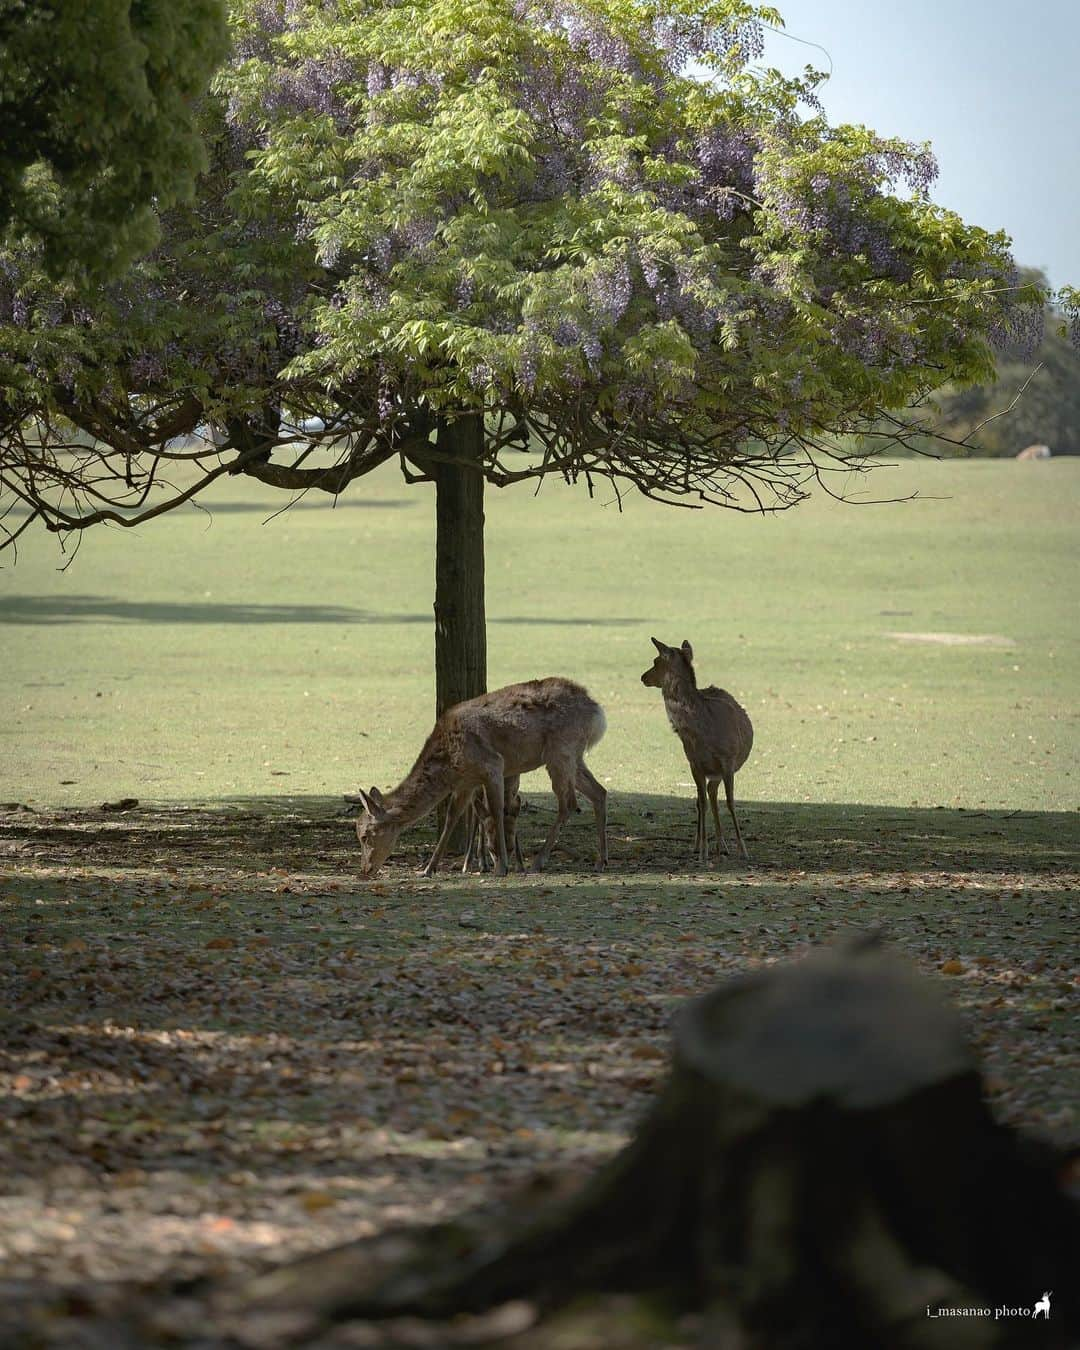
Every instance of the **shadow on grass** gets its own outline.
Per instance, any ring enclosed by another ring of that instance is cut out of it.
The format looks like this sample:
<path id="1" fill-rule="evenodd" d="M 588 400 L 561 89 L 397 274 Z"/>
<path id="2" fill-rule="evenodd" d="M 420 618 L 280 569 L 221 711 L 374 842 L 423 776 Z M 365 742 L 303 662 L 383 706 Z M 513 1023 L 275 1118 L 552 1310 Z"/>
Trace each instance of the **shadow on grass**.
<path id="1" fill-rule="evenodd" d="M 729 817 L 721 805 L 721 818 L 732 855 L 719 861 L 718 871 L 788 868 L 862 873 L 972 869 L 1007 870 L 1027 867 L 1073 869 L 1080 867 L 1080 813 L 965 810 L 838 803 L 748 802 L 736 804 L 750 854 L 749 865 L 736 856 Z M 608 801 L 611 869 L 700 871 L 692 853 L 695 809 L 692 795 L 626 794 L 611 791 Z M 336 800 L 302 796 L 286 799 L 269 797 L 237 799 L 226 805 L 243 812 L 285 813 L 294 820 L 306 814 L 318 829 L 332 829 L 340 817 Z M 568 823 L 551 862 L 553 873 L 591 861 L 595 830 L 591 810 L 586 808 Z M 555 816 L 554 801 L 548 792 L 527 792 L 521 826 L 523 840 L 536 847 Z M 434 821 L 430 818 L 403 834 L 398 849 L 420 857 L 435 844 Z M 348 841 L 352 839 L 352 821 L 341 817 Z"/>
<path id="2" fill-rule="evenodd" d="M 211 515 L 246 514 L 260 513 L 267 516 L 280 512 L 284 505 L 286 515 L 296 511 L 337 511 L 357 509 L 401 509 L 417 504 L 415 500 L 341 497 L 329 498 L 320 493 L 319 497 L 303 498 L 287 504 L 278 504 L 264 501 L 228 501 L 216 502 L 211 499 L 200 499 L 190 504 L 205 514 Z"/>
<path id="3" fill-rule="evenodd" d="M 793 871 L 873 874 L 911 872 L 991 871 L 1021 873 L 1029 869 L 1054 872 L 1080 868 L 1080 815 L 1075 813 L 982 811 L 835 803 L 740 802 L 738 809 L 752 860 L 724 857 L 705 874 L 693 857 L 694 806 L 691 797 L 612 793 L 609 798 L 609 875 L 675 873 L 698 876 Z M 0 838 L 46 848 L 44 859 L 78 866 L 95 863 L 144 868 L 160 862 L 163 850 L 177 865 L 222 867 L 238 873 L 280 867 L 314 875 L 355 874 L 357 854 L 352 820 L 343 814 L 340 799 L 308 796 L 268 796 L 208 800 L 202 803 L 150 806 L 122 815 L 89 810 L 0 815 Z M 551 861 L 550 875 L 591 868 L 595 843 L 593 816 L 587 809 L 568 822 Z M 399 878 L 420 866 L 435 842 L 434 819 L 430 817 L 404 833 L 383 877 Z M 527 794 L 520 830 L 527 851 L 538 846 L 554 815 L 553 797 L 544 792 Z M 725 834 L 734 846 L 725 812 Z"/>
<path id="4" fill-rule="evenodd" d="M 0 600 L 0 624 L 45 625 L 115 620 L 126 623 L 259 624 L 305 623 L 326 624 L 434 624 L 432 613 L 383 613 L 340 605 L 147 602 L 134 602 L 114 597 L 91 595 L 65 595 L 61 596 L 14 596 Z M 562 616 L 510 616 L 489 617 L 488 623 L 504 625 L 598 627 L 631 626 L 651 621 L 636 617 L 579 618 Z"/>
<path id="5" fill-rule="evenodd" d="M 54 1169 L 73 1162 L 90 1174 L 78 1199 L 92 1219 L 112 1198 L 110 1177 L 134 1168 L 132 1223 L 152 1225 L 158 1172 L 165 1190 L 189 1183 L 198 1207 L 230 1213 L 234 1171 L 243 1168 L 247 1213 L 278 1222 L 299 1203 L 288 1191 L 347 1174 L 339 1221 L 389 1222 L 403 1192 L 428 1202 L 462 1186 L 462 1205 L 495 1175 L 598 1146 L 625 1128 L 662 1072 L 669 1020 L 677 1004 L 726 978 L 870 927 L 929 968 L 963 966 L 952 989 L 977 1031 L 1010 1119 L 1060 1122 L 1073 1094 L 1063 1055 L 1075 916 L 1067 869 L 1077 865 L 1077 818 L 1063 813 L 969 812 L 845 804 L 745 803 L 739 808 L 754 862 L 729 859 L 707 872 L 690 859 L 694 805 L 685 795 L 611 794 L 611 869 L 594 873 L 591 811 L 570 821 L 548 874 L 483 879 L 452 870 L 422 881 L 415 872 L 434 840 L 428 823 L 408 832 L 376 883 L 358 879 L 355 835 L 336 798 L 278 797 L 155 806 L 121 815 L 91 811 L 0 813 L 0 850 L 11 876 L 0 892 L 0 1126 L 0 1170 L 47 1195 Z M 537 844 L 552 818 L 550 794 L 534 792 L 520 821 L 525 841 Z M 123 1259 L 138 1268 L 139 1242 L 133 1237 Z"/>
<path id="6" fill-rule="evenodd" d="M 320 494 L 316 497 L 299 499 L 292 502 L 279 504 L 263 501 L 216 501 L 201 498 L 185 504 L 188 509 L 197 509 L 204 515 L 261 513 L 267 516 L 275 514 L 285 507 L 286 512 L 319 510 L 326 511 L 338 511 L 356 509 L 400 509 L 415 505 L 416 500 L 400 499 L 362 498 L 342 497 L 332 498 Z M 30 514 L 30 508 L 22 506 L 15 506 L 9 509 L 12 518 L 23 518 Z"/>

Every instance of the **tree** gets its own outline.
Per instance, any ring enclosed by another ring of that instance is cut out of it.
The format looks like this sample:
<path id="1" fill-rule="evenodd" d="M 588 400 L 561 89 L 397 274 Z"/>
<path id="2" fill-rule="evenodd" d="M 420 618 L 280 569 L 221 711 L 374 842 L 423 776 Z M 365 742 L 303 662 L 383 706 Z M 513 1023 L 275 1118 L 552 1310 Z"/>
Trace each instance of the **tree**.
<path id="1" fill-rule="evenodd" d="M 8 528 L 9 545 L 35 521 L 65 538 L 103 520 L 130 526 L 185 502 L 231 472 L 288 490 L 337 492 L 395 456 L 408 479 L 435 483 L 438 510 L 435 586 L 437 709 L 484 688 L 483 489 L 558 476 L 683 505 L 783 510 L 852 459 L 833 440 L 941 384 L 989 378 L 992 333 L 1019 305 L 1043 302 L 1037 287 L 1016 288 L 1005 237 L 968 226 L 927 199 L 935 168 L 931 152 L 854 127 L 830 128 L 816 105 L 814 72 L 797 82 L 754 68 L 763 24 L 779 16 L 739 0 L 420 0 L 386 5 L 368 0 L 236 0 L 232 54 L 201 114 L 213 157 L 195 202 L 164 215 L 162 245 L 120 282 L 87 298 L 49 284 L 32 249 L 7 252 L 0 301 L 0 486 L 26 513 Z"/>
<path id="2" fill-rule="evenodd" d="M 978 384 L 962 389 L 948 387 L 935 396 L 936 413 L 929 418 L 950 438 L 966 443 L 969 453 L 1012 457 L 1029 444 L 1046 443 L 1054 454 L 1080 455 L 1080 354 L 1062 331 L 1061 315 L 1048 305 L 1045 313 L 1029 312 L 1035 323 L 1023 331 L 1009 334 L 995 363 L 995 384 Z M 1045 288 L 1045 278 L 1034 272 L 1026 277 Z"/>
<path id="3" fill-rule="evenodd" d="M 157 210 L 193 192 L 196 178 L 206 164 L 193 106 L 226 53 L 228 40 L 224 0 L 174 0 L 167 6 L 126 0 L 64 0 L 42 5 L 20 0 L 0 0 L 0 232 L 40 240 L 50 272 L 110 276 L 157 241 Z"/>

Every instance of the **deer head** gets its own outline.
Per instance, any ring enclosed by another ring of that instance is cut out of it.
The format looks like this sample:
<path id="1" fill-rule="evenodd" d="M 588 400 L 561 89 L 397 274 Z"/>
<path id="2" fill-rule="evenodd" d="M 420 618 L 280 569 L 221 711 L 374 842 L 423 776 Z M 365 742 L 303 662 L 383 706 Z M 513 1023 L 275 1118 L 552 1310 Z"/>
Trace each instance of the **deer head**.
<path id="1" fill-rule="evenodd" d="M 651 640 L 658 653 L 651 668 L 641 675 L 641 681 L 645 686 L 662 688 L 665 682 L 665 678 L 671 674 L 681 675 L 688 671 L 692 672 L 693 651 L 690 642 L 685 639 L 680 647 L 669 647 L 654 637 Z"/>
<path id="2" fill-rule="evenodd" d="M 363 809 L 356 821 L 356 831 L 361 853 L 360 874 L 365 877 L 374 876 L 392 851 L 403 827 L 391 818 L 381 793 L 375 786 L 368 793 L 358 792 Z"/>

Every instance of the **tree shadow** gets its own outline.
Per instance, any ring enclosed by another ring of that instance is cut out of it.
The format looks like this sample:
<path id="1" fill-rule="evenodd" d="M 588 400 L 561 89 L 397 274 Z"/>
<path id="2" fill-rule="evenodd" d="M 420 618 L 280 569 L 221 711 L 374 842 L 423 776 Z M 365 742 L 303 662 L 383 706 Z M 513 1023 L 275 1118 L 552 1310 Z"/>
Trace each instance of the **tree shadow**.
<path id="1" fill-rule="evenodd" d="M 285 505 L 285 515 L 298 511 L 337 511 L 357 509 L 369 510 L 396 509 L 406 508 L 417 503 L 406 499 L 388 499 L 340 497 L 330 499 L 320 494 L 319 498 L 305 498 Z M 263 501 L 215 501 L 201 499 L 193 503 L 202 513 L 211 515 L 248 514 L 259 513 L 269 516 L 281 511 L 281 506 Z"/>
<path id="2" fill-rule="evenodd" d="M 348 497 L 329 498 L 320 492 L 318 497 L 307 497 L 284 504 L 284 512 L 303 511 L 337 511 L 357 509 L 402 509 L 416 504 L 416 500 Z M 282 510 L 282 505 L 264 501 L 241 500 L 237 501 L 214 501 L 203 497 L 185 504 L 186 508 L 195 509 L 205 516 L 260 513 L 267 516 L 275 515 Z M 30 514 L 30 507 L 15 505 L 8 510 L 12 518 L 24 518 Z"/>
<path id="3" fill-rule="evenodd" d="M 703 872 L 693 854 L 694 804 L 691 796 L 610 792 L 608 803 L 610 872 L 647 876 L 674 871 L 699 878 L 778 870 L 851 874 L 1057 871 L 1080 869 L 1080 815 L 1070 812 L 973 810 L 837 803 L 740 802 L 737 807 L 751 857 L 748 864 L 732 854 Z M 0 837 L 50 846 L 75 865 L 108 860 L 145 866 L 144 850 L 169 848 L 181 864 L 218 866 L 225 860 L 237 871 L 287 867 L 316 876 L 356 872 L 356 847 L 353 825 L 339 798 L 303 795 L 210 798 L 201 804 L 150 805 L 123 815 L 89 810 L 0 815 Z M 548 869 L 553 875 L 592 866 L 596 834 L 591 809 L 568 821 Z M 388 876 L 418 868 L 435 844 L 434 816 L 404 832 L 388 865 Z M 520 830 L 526 849 L 537 846 L 555 816 L 554 800 L 547 791 L 526 792 Z M 727 813 L 720 809 L 726 837 L 733 846 Z"/>
<path id="4" fill-rule="evenodd" d="M 127 623 L 198 624 L 268 624 L 301 623 L 324 624 L 434 624 L 432 613 L 382 613 L 348 606 L 321 604 L 253 604 L 222 602 L 137 602 L 103 595 L 60 595 L 9 596 L 0 599 L 0 624 L 40 626 L 108 621 Z M 584 618 L 510 615 L 489 617 L 488 623 L 505 625 L 595 627 L 628 626 L 651 622 L 639 617 Z"/>
<path id="5" fill-rule="evenodd" d="M 851 803 L 761 802 L 737 801 L 740 822 L 750 850 L 752 868 L 792 868 L 867 873 L 969 869 L 1002 870 L 1013 868 L 1070 869 L 1080 868 L 1080 812 L 973 810 L 938 807 L 905 807 Z M 693 855 L 694 797 L 609 791 L 608 818 L 614 869 L 650 870 L 648 851 L 617 856 L 618 842 L 656 846 L 651 870 L 668 870 L 670 863 L 696 873 L 699 869 Z M 301 818 L 307 814 L 323 830 L 343 815 L 335 799 L 300 796 L 285 799 L 268 796 L 231 799 L 227 804 L 245 813 L 287 814 L 302 831 Z M 586 807 L 566 824 L 562 845 L 552 859 L 553 871 L 567 865 L 580 839 L 586 859 L 595 836 L 592 812 Z M 553 798 L 545 791 L 525 792 L 521 829 L 531 842 L 548 828 L 556 813 Z M 402 837 L 400 847 L 420 855 L 435 842 L 434 818 L 420 822 Z M 729 816 L 721 803 L 721 819 L 729 846 L 735 849 Z M 734 854 L 720 863 L 720 869 L 738 870 L 745 865 Z"/>

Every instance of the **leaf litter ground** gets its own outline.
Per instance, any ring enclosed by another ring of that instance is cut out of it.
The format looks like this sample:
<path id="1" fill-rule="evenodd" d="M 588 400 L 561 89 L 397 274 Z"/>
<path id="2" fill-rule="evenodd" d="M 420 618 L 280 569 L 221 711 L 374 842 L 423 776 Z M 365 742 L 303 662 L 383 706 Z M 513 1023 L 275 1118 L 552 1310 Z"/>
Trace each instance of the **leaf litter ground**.
<path id="1" fill-rule="evenodd" d="M 445 873 L 432 882 L 415 875 L 433 836 L 415 829 L 375 883 L 358 881 L 352 827 L 326 799 L 235 806 L 0 813 L 3 1033 L 0 1043 L 0 1232 L 4 1278 L 0 1335 L 62 1345 L 94 1310 L 65 1292 L 102 1281 L 114 1289 L 236 1274 L 403 1224 L 436 1221 L 504 1196 L 536 1172 L 589 1167 L 621 1146 L 663 1075 L 670 1015 L 680 1002 L 732 974 L 795 957 L 851 931 L 875 928 L 925 970 L 937 973 L 965 1014 L 998 1117 L 1066 1139 L 1075 1136 L 1078 1068 L 1075 1049 L 1077 816 L 832 805 L 750 804 L 744 814 L 753 863 L 728 859 L 704 872 L 689 862 L 693 804 L 662 796 L 612 799 L 611 870 L 591 870 L 592 819 L 571 822 L 548 873 L 500 878 Z M 550 819 L 550 798 L 536 797 L 522 816 L 522 834 L 535 845 Z"/>

